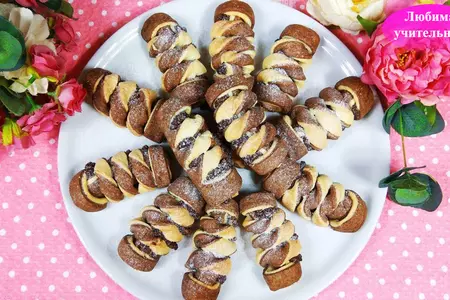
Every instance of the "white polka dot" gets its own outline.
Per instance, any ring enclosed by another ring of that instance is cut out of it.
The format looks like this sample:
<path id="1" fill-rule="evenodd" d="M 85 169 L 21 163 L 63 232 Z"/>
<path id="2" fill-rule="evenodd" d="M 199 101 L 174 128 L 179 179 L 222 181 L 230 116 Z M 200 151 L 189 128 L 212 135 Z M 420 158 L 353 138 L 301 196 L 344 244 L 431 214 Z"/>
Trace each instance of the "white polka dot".
<path id="1" fill-rule="evenodd" d="M 414 239 L 416 244 L 420 244 L 421 243 L 421 239 L 418 237 L 417 237 Z"/>
<path id="2" fill-rule="evenodd" d="M 441 211 L 439 211 L 435 214 L 439 217 L 443 217 L 443 212 Z"/>
<path id="3" fill-rule="evenodd" d="M 14 278 L 15 276 L 15 272 L 16 271 L 12 270 L 8 272 L 8 276 L 11 278 Z"/>
<path id="4" fill-rule="evenodd" d="M 14 222 L 17 223 L 19 222 L 21 218 L 19 217 L 21 216 L 15 216 L 13 219 Z"/>
<path id="5" fill-rule="evenodd" d="M 64 271 L 63 273 L 63 277 L 66 278 L 70 277 L 69 276 L 69 271 Z"/>
<path id="6" fill-rule="evenodd" d="M 419 148 L 420 151 L 423 152 L 424 152 L 426 148 L 425 147 L 424 145 L 421 145 Z"/>
<path id="7" fill-rule="evenodd" d="M 97 2 L 97 0 L 91 0 L 92 5 L 93 4 L 96 4 Z"/>
<path id="8" fill-rule="evenodd" d="M 410 278 L 406 278 L 405 280 L 405 284 L 407 285 L 411 285 L 411 279 Z"/>
<path id="9" fill-rule="evenodd" d="M 362 44 L 363 40 L 361 37 L 357 39 L 357 43 L 360 44 Z"/>
<path id="10" fill-rule="evenodd" d="M 131 15 L 129 11 L 126 11 L 125 14 L 126 17 L 129 17 Z"/>
<path id="11" fill-rule="evenodd" d="M 408 163 L 413 164 L 415 162 L 414 158 L 409 158 L 408 161 Z"/>
<path id="12" fill-rule="evenodd" d="M 57 210 L 61 209 L 62 206 L 61 203 L 57 203 L 56 202 L 55 207 Z"/>
<path id="13" fill-rule="evenodd" d="M 54 264 L 57 262 L 57 258 L 56 257 L 52 257 L 50 260 L 51 263 Z"/>
<path id="14" fill-rule="evenodd" d="M 107 11 L 106 10 L 102 10 L 101 14 L 102 16 L 106 16 L 107 15 Z"/>
<path id="15" fill-rule="evenodd" d="M 371 271 L 371 265 L 367 263 L 366 265 L 365 263 L 365 269 L 369 271 L 370 269 Z"/>
<path id="16" fill-rule="evenodd" d="M 381 285 L 385 285 L 386 282 L 384 278 L 380 278 L 379 280 L 379 284 Z"/>
<path id="17" fill-rule="evenodd" d="M 11 248 L 14 250 L 18 248 L 16 247 L 18 247 L 16 243 L 12 243 L 11 246 Z"/>
<path id="18" fill-rule="evenodd" d="M 78 37 L 81 37 L 81 32 L 77 31 L 76 34 Z"/>
<path id="19" fill-rule="evenodd" d="M 27 286 L 23 285 L 21 285 L 21 289 L 20 287 L 21 292 L 26 292 L 27 290 Z"/>
<path id="20" fill-rule="evenodd" d="M 143 4 L 143 2 L 142 1 L 138 1 L 137 4 L 140 8 Z"/>
<path id="21" fill-rule="evenodd" d="M 46 218 L 47 220 L 46 216 L 41 216 L 40 220 L 42 223 L 46 222 Z"/>
<path id="22" fill-rule="evenodd" d="M 345 292 L 344 291 L 340 291 L 338 294 L 340 298 L 344 298 L 345 296 Z"/>
<path id="23" fill-rule="evenodd" d="M 425 299 L 425 295 L 423 293 L 419 293 L 418 297 L 419 297 L 420 300 L 421 300 Z"/>
<path id="24" fill-rule="evenodd" d="M 439 238 L 439 244 L 444 245 L 445 243 L 445 239 L 443 238 Z"/>
<path id="25" fill-rule="evenodd" d="M 402 254 L 404 257 L 408 257 L 409 254 L 408 251 L 404 250 L 402 253 Z"/>
<path id="26" fill-rule="evenodd" d="M 92 279 L 96 277 L 96 273 L 94 272 L 90 272 L 90 278 L 92 278 Z"/>
<path id="27" fill-rule="evenodd" d="M 103 288 L 102 286 L 102 291 L 103 293 L 107 293 L 108 291 L 108 287 L 104 286 Z"/>
<path id="28" fill-rule="evenodd" d="M 443 299 L 446 300 L 450 300 L 450 298 L 449 294 L 444 294 L 444 295 Z"/>
<path id="29" fill-rule="evenodd" d="M 92 21 L 91 20 L 88 24 L 89 27 L 93 27 L 94 26 L 94 22 Z"/>
<path id="30" fill-rule="evenodd" d="M 433 158 L 432 161 L 433 164 L 438 164 L 439 160 L 438 158 Z"/>
<path id="31" fill-rule="evenodd" d="M 428 251 L 427 254 L 428 258 L 433 258 L 434 256 L 434 252 L 430 251 Z"/>
<path id="32" fill-rule="evenodd" d="M 437 137 L 437 135 L 436 134 L 432 134 L 431 137 L 432 139 L 433 137 L 433 139 Z"/>
<path id="33" fill-rule="evenodd" d="M 71 248 L 71 244 L 67 243 L 65 245 L 65 249 L 68 250 L 72 249 Z"/>
<path id="34" fill-rule="evenodd" d="M 391 265 L 391 270 L 396 271 L 397 270 L 397 266 L 394 264 Z"/>
<path id="35" fill-rule="evenodd" d="M 0 263 L 3 263 L 3 257 L 0 256 Z"/>
<path id="36" fill-rule="evenodd" d="M 395 292 L 393 295 L 393 299 L 399 299 L 399 293 Z"/>
<path id="37" fill-rule="evenodd" d="M 77 60 L 79 58 L 78 55 L 73 55 L 73 60 Z"/>
<path id="38" fill-rule="evenodd" d="M 400 145 L 396 145 L 395 148 L 396 151 L 400 151 L 401 150 L 401 146 Z"/>
<path id="39" fill-rule="evenodd" d="M 116 0 L 115 3 L 116 6 L 120 5 L 120 1 L 118 0 Z"/>
<path id="40" fill-rule="evenodd" d="M 47 170 L 51 170 L 52 169 L 52 165 L 51 164 L 47 164 L 46 167 Z"/>
<path id="41" fill-rule="evenodd" d="M 42 250 L 45 248 L 45 247 L 44 243 L 40 243 L 38 246 L 39 249 Z"/>
<path id="42" fill-rule="evenodd" d="M 381 257 L 382 255 L 383 257 L 383 251 L 382 250 L 378 250 L 377 253 L 377 255 Z"/>
<path id="43" fill-rule="evenodd" d="M 359 284 L 359 278 L 355 277 L 354 276 L 352 280 L 355 285 Z"/>
<path id="44" fill-rule="evenodd" d="M 370 299 L 374 298 L 373 297 L 373 294 L 370 292 L 367 293 L 367 298 Z"/>
<path id="45" fill-rule="evenodd" d="M 30 230 L 26 230 L 25 232 L 25 236 L 29 237 L 30 235 L 31 237 L 31 231 Z"/>
<path id="46" fill-rule="evenodd" d="M 21 163 L 19 166 L 20 171 L 21 170 L 24 170 L 26 167 L 25 163 Z"/>
<path id="47" fill-rule="evenodd" d="M 59 232 L 57 229 L 55 229 L 52 231 L 52 235 L 54 236 L 58 236 Z"/>
<path id="48" fill-rule="evenodd" d="M 43 196 L 48 196 L 50 194 L 49 190 L 44 190 L 43 194 L 45 195 Z"/>
<path id="49" fill-rule="evenodd" d="M 51 293 L 52 292 L 55 290 L 55 286 L 53 285 L 49 285 L 48 289 Z"/>
<path id="50" fill-rule="evenodd" d="M 52 138 L 49 140 L 49 144 L 53 145 L 54 143 L 55 145 L 56 140 Z"/>
<path id="51" fill-rule="evenodd" d="M 102 31 L 100 34 L 99 32 L 99 37 L 102 38 L 104 37 L 104 33 Z"/>
<path id="52" fill-rule="evenodd" d="M 79 264 L 83 264 L 84 260 L 82 257 L 80 257 L 77 259 L 77 263 Z"/>
<path id="53" fill-rule="evenodd" d="M 445 265 L 444 264 L 441 268 L 441 270 L 442 272 L 447 273 L 448 269 L 449 268 Z"/>
<path id="54" fill-rule="evenodd" d="M 430 285 L 432 286 L 436 286 L 436 280 L 432 279 L 430 279 Z"/>
<path id="55" fill-rule="evenodd" d="M 420 272 L 422 272 L 424 268 L 423 267 L 423 266 L 419 264 L 419 265 L 416 266 L 417 270 Z"/>
<path id="56" fill-rule="evenodd" d="M 30 209 L 30 210 L 34 208 L 34 203 L 30 202 L 28 205 L 28 209 Z"/>
<path id="57" fill-rule="evenodd" d="M 117 22 L 112 22 L 112 26 L 115 27 L 117 27 Z"/>
<path id="58" fill-rule="evenodd" d="M 17 191 L 16 189 L 16 194 L 17 196 L 21 196 L 23 193 L 24 192 L 20 189 L 18 189 Z"/>
<path id="59" fill-rule="evenodd" d="M 450 146 L 449 145 L 446 145 L 445 144 L 444 149 L 447 153 L 450 149 Z"/>
<path id="60" fill-rule="evenodd" d="M 30 179 L 31 183 L 36 183 L 37 180 L 36 177 L 31 177 Z"/>
<path id="61" fill-rule="evenodd" d="M 81 9 L 79 9 L 78 12 L 79 15 L 81 15 L 85 12 Z"/>
<path id="62" fill-rule="evenodd" d="M 6 234 L 6 230 L 4 229 L 0 229 L 0 236 L 5 236 Z"/>
<path id="63" fill-rule="evenodd" d="M 81 293 L 81 287 L 80 286 L 76 286 L 75 288 L 75 292 L 79 293 L 80 291 Z"/>
<path id="64" fill-rule="evenodd" d="M 391 243 L 395 243 L 396 239 L 396 237 L 392 236 L 389 238 L 389 242 Z"/>
<path id="65" fill-rule="evenodd" d="M 43 276 L 43 272 L 41 271 L 37 271 L 36 274 L 36 276 L 40 278 L 41 277 Z"/>
<path id="66" fill-rule="evenodd" d="M 88 49 L 91 48 L 91 44 L 89 43 L 88 43 L 84 46 Z"/>
<path id="67" fill-rule="evenodd" d="M 377 229 L 380 229 L 381 228 L 381 224 L 379 223 L 377 223 L 376 226 Z"/>
<path id="68" fill-rule="evenodd" d="M 5 176 L 4 180 L 6 181 L 4 182 L 9 182 L 7 183 L 11 182 L 12 179 L 11 176 Z"/>
<path id="69" fill-rule="evenodd" d="M 407 224 L 406 223 L 402 223 L 401 226 L 402 229 L 405 230 L 407 229 Z"/>
<path id="70" fill-rule="evenodd" d="M 30 258 L 28 257 L 24 257 L 23 259 L 23 263 L 28 264 L 30 262 Z"/>
<path id="71" fill-rule="evenodd" d="M 389 209 L 391 210 L 388 210 L 388 214 L 389 216 L 393 216 L 395 214 L 393 210 Z"/>
<path id="72" fill-rule="evenodd" d="M 412 213 L 413 216 L 416 217 L 420 214 L 419 213 L 417 210 L 413 210 Z"/>
<path id="73" fill-rule="evenodd" d="M 39 151 L 35 151 L 33 154 L 34 157 L 38 157 L 40 154 L 40 152 Z"/>
<path id="74" fill-rule="evenodd" d="M 4 202 L 3 204 L 2 202 L 2 208 L 4 209 L 8 209 L 9 206 L 8 203 Z"/>
<path id="75" fill-rule="evenodd" d="M 425 227 L 426 231 L 430 231 L 432 228 L 430 224 L 426 224 Z"/>

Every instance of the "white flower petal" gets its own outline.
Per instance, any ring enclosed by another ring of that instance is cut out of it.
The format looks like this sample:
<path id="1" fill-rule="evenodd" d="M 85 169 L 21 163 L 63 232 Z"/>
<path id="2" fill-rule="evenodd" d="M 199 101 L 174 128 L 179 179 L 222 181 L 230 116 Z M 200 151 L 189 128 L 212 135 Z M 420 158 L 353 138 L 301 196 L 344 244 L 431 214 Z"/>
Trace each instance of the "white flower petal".
<path id="1" fill-rule="evenodd" d="M 26 67 L 25 65 L 20 68 L 16 70 L 12 71 L 2 72 L 0 72 L 0 76 L 2 76 L 6 78 L 7 80 L 16 79 L 20 77 L 27 76 L 27 65 Z"/>
<path id="2" fill-rule="evenodd" d="M 33 17 L 30 25 L 25 37 L 25 43 L 27 47 L 31 47 L 30 46 L 41 42 L 47 39 L 49 35 L 50 34 L 48 25 L 46 19 L 41 16 L 36 14 Z"/>
<path id="3" fill-rule="evenodd" d="M 28 31 L 33 18 L 33 12 L 29 9 L 20 7 L 12 9 L 9 17 L 9 21 L 17 28 L 21 31 L 24 36 L 26 35 Z"/>
<path id="4" fill-rule="evenodd" d="M 17 5 L 13 4 L 0 3 L 0 16 L 4 17 L 4 18 L 8 19 L 11 11 L 12 9 L 17 7 Z"/>

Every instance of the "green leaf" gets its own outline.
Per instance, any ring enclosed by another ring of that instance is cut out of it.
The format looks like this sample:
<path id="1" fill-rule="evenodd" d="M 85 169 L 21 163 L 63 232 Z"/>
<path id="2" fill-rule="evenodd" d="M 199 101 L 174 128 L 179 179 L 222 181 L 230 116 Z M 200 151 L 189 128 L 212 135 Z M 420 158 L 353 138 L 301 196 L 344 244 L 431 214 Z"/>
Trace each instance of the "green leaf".
<path id="1" fill-rule="evenodd" d="M 388 134 L 390 133 L 391 122 L 395 115 L 398 110 L 402 105 L 400 101 L 401 100 L 398 100 L 395 102 L 387 109 L 383 118 L 383 127 Z"/>
<path id="2" fill-rule="evenodd" d="M 429 192 L 426 189 L 418 191 L 406 189 L 397 189 L 395 193 L 395 198 L 398 203 L 404 205 L 415 205 L 420 204 L 426 201 L 430 195 L 429 196 Z"/>
<path id="3" fill-rule="evenodd" d="M 437 113 L 436 105 L 430 106 L 426 106 L 419 101 L 415 101 L 414 103 L 419 109 L 423 111 L 427 118 L 430 125 L 434 125 L 436 121 L 436 117 Z"/>
<path id="4" fill-rule="evenodd" d="M 406 173 L 406 174 L 398 178 L 390 183 L 389 185 L 391 188 L 402 189 L 406 189 L 416 191 L 421 191 L 426 190 L 427 186 L 427 184 L 422 182 L 414 176 L 408 173 Z"/>
<path id="5" fill-rule="evenodd" d="M 44 2 L 45 1 L 40 0 L 39 2 L 43 5 L 55 11 L 59 10 L 61 6 L 63 1 L 61 0 L 48 0 Z"/>
<path id="6" fill-rule="evenodd" d="M 357 18 L 359 22 L 370 37 L 377 28 L 379 24 L 377 22 L 370 20 L 364 18 L 359 15 L 358 14 Z"/>
<path id="7" fill-rule="evenodd" d="M 450 5 L 450 0 L 448 1 L 447 1 L 443 4 L 446 5 Z"/>
<path id="8" fill-rule="evenodd" d="M 55 12 L 60 13 L 70 18 L 74 17 L 73 16 L 73 7 L 67 1 L 61 0 L 49 0 L 45 2 L 39 2 L 43 5 L 55 11 Z"/>
<path id="9" fill-rule="evenodd" d="M 11 84 L 4 78 L 0 76 L 0 101 L 7 110 L 16 116 L 20 116 L 24 114 L 27 110 L 28 105 L 27 104 L 23 94 L 19 94 L 12 91 L 7 87 Z"/>
<path id="10" fill-rule="evenodd" d="M 421 104 L 418 105 L 414 102 L 409 104 L 401 106 L 397 111 L 394 116 L 392 120 L 391 124 L 395 131 L 408 137 L 420 137 L 427 136 L 441 132 L 445 128 L 445 123 L 440 113 L 436 110 L 434 119 L 434 124 L 430 124 L 429 118 L 423 109 Z M 435 114 L 432 111 L 431 114 Z"/>
<path id="11" fill-rule="evenodd" d="M 25 42 L 23 37 L 20 31 L 11 23 L 4 17 L 0 16 L 0 71 L 10 71 L 19 69 L 25 62 L 26 58 L 26 51 Z"/>
<path id="12" fill-rule="evenodd" d="M 379 182 L 379 188 L 384 188 L 389 186 L 389 184 L 401 176 L 405 173 L 410 171 L 413 170 L 418 169 L 425 168 L 425 166 L 420 166 L 422 167 L 410 167 L 404 168 L 400 170 L 395 172 L 384 178 Z"/>

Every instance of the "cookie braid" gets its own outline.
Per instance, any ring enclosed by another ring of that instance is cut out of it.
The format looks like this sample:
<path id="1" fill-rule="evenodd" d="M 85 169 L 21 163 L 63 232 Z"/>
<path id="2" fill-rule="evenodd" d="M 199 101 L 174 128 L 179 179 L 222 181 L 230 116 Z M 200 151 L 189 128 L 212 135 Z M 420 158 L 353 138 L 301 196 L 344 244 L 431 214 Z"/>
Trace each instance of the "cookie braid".
<path id="1" fill-rule="evenodd" d="M 250 6 L 244 2 L 232 0 L 219 5 L 215 11 L 214 22 L 211 32 L 211 37 L 212 41 L 209 47 L 209 53 L 211 57 L 211 66 L 215 73 L 215 78 L 220 78 L 236 74 L 249 75 L 254 69 L 254 60 L 256 53 L 254 43 L 254 34 L 253 30 L 254 22 L 254 13 Z"/>
<path id="2" fill-rule="evenodd" d="M 147 272 L 152 271 L 161 256 L 168 255 L 171 249 L 177 250 L 179 242 L 187 235 L 192 234 L 195 223 L 203 213 L 204 202 L 199 192 L 188 178 L 184 177 L 180 177 L 173 182 L 168 188 L 168 193 L 157 196 L 153 205 L 146 206 L 141 210 L 140 217 L 133 219 L 130 223 L 130 230 L 132 234 L 124 236 L 118 246 L 118 253 L 122 260 L 134 269 Z"/>
<path id="3" fill-rule="evenodd" d="M 149 89 L 139 87 L 135 82 L 129 81 L 122 81 L 119 75 L 99 68 L 87 70 L 84 82 L 84 86 L 88 93 L 88 97 L 97 111 L 111 119 L 116 126 L 129 128 L 130 132 L 137 136 L 143 136 L 155 142 L 161 142 L 163 138 L 163 134 L 158 128 L 156 120 L 156 112 L 159 108 L 162 102 L 158 101 L 156 93 Z"/>
<path id="4" fill-rule="evenodd" d="M 162 188 L 169 185 L 172 177 L 167 157 L 161 146 L 145 146 L 140 149 L 136 149 L 132 151 L 120 152 L 108 159 L 102 158 L 93 163 L 93 162 L 86 164 L 85 169 L 77 173 L 71 180 L 69 190 L 75 205 L 80 208 L 89 212 L 93 212 L 101 210 L 105 208 L 108 202 L 117 202 L 122 200 L 126 197 L 131 197 L 135 195 L 153 190 L 155 188 Z"/>
<path id="5" fill-rule="evenodd" d="M 302 274 L 300 261 L 303 260 L 300 253 L 301 246 L 292 221 L 286 220 L 285 212 L 282 209 L 277 207 L 277 202 L 274 196 L 269 193 L 254 193 L 243 198 L 240 202 L 240 209 L 241 213 L 245 218 L 242 225 L 245 231 L 254 233 L 251 239 L 252 245 L 256 250 L 256 259 L 258 264 L 264 268 L 263 275 L 266 282 L 271 290 L 274 291 L 287 287 L 298 281 Z"/>
<path id="6" fill-rule="evenodd" d="M 256 78 L 255 92 L 260 102 L 267 110 L 272 111 L 286 113 L 290 112 L 294 100 L 306 79 L 302 66 L 310 62 L 318 47 L 320 42 L 320 38 L 316 32 L 311 29 L 301 25 L 293 24 L 287 26 L 280 35 L 280 37 L 273 45 L 268 56 L 263 61 L 262 69 L 258 74 Z"/>
<path id="7" fill-rule="evenodd" d="M 290 115 L 285 115 L 279 120 L 278 127 L 278 132 L 287 142 L 289 150 L 289 155 L 292 159 L 297 160 L 304 156 L 309 150 L 323 150 L 327 145 L 327 139 L 331 139 L 336 140 L 341 136 L 344 129 L 352 125 L 354 120 L 360 120 L 371 110 L 374 105 L 374 94 L 370 87 L 362 82 L 360 78 L 352 76 L 341 80 L 337 83 L 334 88 L 329 87 L 322 90 L 318 97 L 307 99 L 304 105 L 298 105 L 294 106 Z"/>
<path id="8" fill-rule="evenodd" d="M 172 97 L 176 97 L 183 98 L 187 104 L 191 105 L 197 102 L 203 97 L 208 85 L 205 66 L 199 61 L 200 55 L 199 51 L 193 43 L 191 38 L 186 29 L 182 27 L 173 19 L 169 15 L 162 13 L 156 13 L 148 18 L 144 24 L 141 33 L 142 38 L 146 41 L 150 57 L 156 58 L 156 65 L 163 74 L 162 79 L 162 86 L 163 90 L 171 94 Z"/>
<path id="9" fill-rule="evenodd" d="M 212 205 L 216 205 L 230 199 L 238 194 L 242 184 L 242 180 L 233 165 L 231 154 L 221 145 L 219 140 L 208 130 L 205 120 L 201 115 L 193 114 L 191 106 L 187 106 L 184 101 L 177 98 L 170 98 L 161 106 L 161 127 L 169 144 L 173 151 L 178 161 L 183 168 L 202 194 L 206 202 Z"/>
<path id="10" fill-rule="evenodd" d="M 186 263 L 186 267 L 189 271 L 183 276 L 182 287 L 182 294 L 185 300 L 194 300 L 201 299 L 212 300 L 217 299 L 222 284 L 224 283 L 232 265 L 230 256 L 236 252 L 236 233 L 235 228 L 239 214 L 239 207 L 235 200 L 231 199 L 219 205 L 206 205 L 206 215 L 200 219 L 200 228 L 195 232 L 193 240 L 195 249 L 191 254 Z"/>

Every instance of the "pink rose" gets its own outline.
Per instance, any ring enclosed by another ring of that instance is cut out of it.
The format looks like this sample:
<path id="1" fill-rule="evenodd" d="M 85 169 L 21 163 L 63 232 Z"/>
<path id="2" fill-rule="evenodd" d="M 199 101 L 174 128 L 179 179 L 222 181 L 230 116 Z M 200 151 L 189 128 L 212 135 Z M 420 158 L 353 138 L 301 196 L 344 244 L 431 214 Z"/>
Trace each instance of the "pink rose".
<path id="1" fill-rule="evenodd" d="M 398 97 L 404 105 L 419 99 L 425 105 L 434 105 L 440 100 L 450 100 L 450 39 L 428 38 L 422 38 L 400 39 L 396 41 L 388 40 L 383 34 L 380 27 L 372 36 L 373 44 L 366 54 L 362 79 L 366 84 L 374 84 L 386 97 L 389 104 L 393 103 Z"/>
<path id="2" fill-rule="evenodd" d="M 414 5 L 425 4 L 430 4 L 425 1 L 415 0 L 387 0 L 387 2 L 385 8 L 385 12 L 387 16 L 388 16 L 395 12 Z M 442 4 L 446 2 L 448 0 L 433 0 L 434 4 Z"/>
<path id="3" fill-rule="evenodd" d="M 79 84 L 75 79 L 71 79 L 58 87 L 58 99 L 67 114 L 71 116 L 76 112 L 81 112 L 81 105 L 86 95 L 86 91 L 81 84 Z"/>
<path id="4" fill-rule="evenodd" d="M 38 2 L 37 4 L 36 0 L 16 0 L 17 4 L 21 5 L 20 6 L 32 8 L 37 8 L 38 6 Z M 45 1 L 40 1 L 43 2 L 47 2 Z"/>
<path id="5" fill-rule="evenodd" d="M 46 46 L 40 45 L 33 45 L 30 49 L 31 60 L 31 64 L 41 76 L 50 76 L 58 79 L 62 78 L 65 72 L 65 60 L 61 57 L 57 56 L 51 49 Z"/>
<path id="6" fill-rule="evenodd" d="M 55 15 L 55 24 L 54 26 L 55 36 L 57 40 L 61 41 L 65 50 L 70 51 L 74 50 L 76 46 L 75 37 L 75 32 L 71 24 L 66 19 L 62 17 L 57 15 L 56 17 Z"/>
<path id="7" fill-rule="evenodd" d="M 29 115 L 25 115 L 18 120 L 17 123 L 23 130 L 33 136 L 38 135 L 45 132 L 49 132 L 55 128 L 59 124 L 65 120 L 66 118 L 63 113 L 59 112 L 57 104 L 53 102 L 45 104 L 39 109 Z"/>

